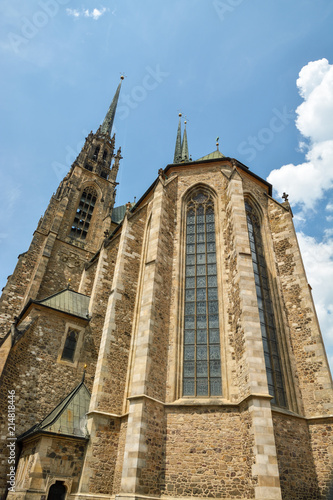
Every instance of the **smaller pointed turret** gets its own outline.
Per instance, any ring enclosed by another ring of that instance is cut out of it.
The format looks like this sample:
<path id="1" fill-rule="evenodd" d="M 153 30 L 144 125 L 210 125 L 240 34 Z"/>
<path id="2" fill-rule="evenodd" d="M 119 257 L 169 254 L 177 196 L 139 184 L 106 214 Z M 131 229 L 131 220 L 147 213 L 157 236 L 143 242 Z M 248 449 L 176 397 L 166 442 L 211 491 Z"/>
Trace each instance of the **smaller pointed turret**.
<path id="1" fill-rule="evenodd" d="M 186 123 L 187 123 L 185 119 L 184 125 L 184 129 L 182 145 L 182 149 L 181 160 L 182 162 L 186 162 L 189 161 L 188 143 L 187 140 Z"/>
<path id="2" fill-rule="evenodd" d="M 108 110 L 108 111 L 100 128 L 100 133 L 106 134 L 111 137 L 111 133 L 115 116 L 118 101 L 121 87 L 122 80 L 124 79 L 124 76 L 121 76 L 121 80 L 117 88 L 116 92 Z"/>
<path id="3" fill-rule="evenodd" d="M 174 163 L 178 163 L 181 162 L 182 156 L 182 150 L 181 131 L 181 118 L 182 114 L 180 112 L 179 114 L 179 120 L 177 134 L 175 150 L 174 157 Z"/>

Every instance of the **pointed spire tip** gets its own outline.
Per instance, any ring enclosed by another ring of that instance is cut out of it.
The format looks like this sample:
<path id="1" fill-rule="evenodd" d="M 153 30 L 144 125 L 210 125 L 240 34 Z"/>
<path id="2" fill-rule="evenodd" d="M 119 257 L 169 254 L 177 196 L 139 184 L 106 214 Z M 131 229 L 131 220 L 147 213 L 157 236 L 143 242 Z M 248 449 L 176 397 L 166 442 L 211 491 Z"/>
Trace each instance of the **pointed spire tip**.
<path id="1" fill-rule="evenodd" d="M 107 134 L 107 135 L 111 136 L 111 133 L 114 120 L 120 91 L 122 80 L 125 78 L 122 74 L 121 79 L 121 80 L 117 88 L 116 92 L 103 122 L 100 128 L 101 133 Z"/>

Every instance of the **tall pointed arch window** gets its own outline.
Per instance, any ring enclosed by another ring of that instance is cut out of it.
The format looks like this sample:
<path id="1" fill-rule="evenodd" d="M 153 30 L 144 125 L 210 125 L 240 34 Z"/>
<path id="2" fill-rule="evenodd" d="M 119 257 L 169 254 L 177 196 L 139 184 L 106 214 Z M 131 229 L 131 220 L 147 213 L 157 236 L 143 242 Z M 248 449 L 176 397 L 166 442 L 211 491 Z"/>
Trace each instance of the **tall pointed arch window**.
<path id="1" fill-rule="evenodd" d="M 257 298 L 264 352 L 268 386 L 270 395 L 273 396 L 272 403 L 282 407 L 287 406 L 278 344 L 273 310 L 269 286 L 267 268 L 264 253 L 259 221 L 254 209 L 247 201 L 245 205 L 248 229 L 252 258 L 255 280 Z"/>
<path id="2" fill-rule="evenodd" d="M 210 194 L 203 190 L 194 192 L 186 207 L 186 254 L 185 277 L 183 361 L 183 396 L 218 396 L 222 394 L 220 341 L 218 303 L 215 231 L 214 203 Z"/>
<path id="3" fill-rule="evenodd" d="M 87 187 L 82 193 L 77 211 L 71 228 L 70 235 L 71 237 L 84 240 L 86 238 L 89 228 L 94 208 L 96 203 L 97 197 L 97 193 L 93 187 Z"/>

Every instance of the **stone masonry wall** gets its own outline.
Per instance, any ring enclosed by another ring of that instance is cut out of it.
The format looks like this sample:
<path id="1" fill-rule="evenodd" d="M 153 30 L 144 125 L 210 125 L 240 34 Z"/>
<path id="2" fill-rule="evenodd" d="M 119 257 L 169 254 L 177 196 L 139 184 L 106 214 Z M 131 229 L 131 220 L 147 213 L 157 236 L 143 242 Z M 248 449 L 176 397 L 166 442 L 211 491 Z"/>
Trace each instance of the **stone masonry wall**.
<path id="1" fill-rule="evenodd" d="M 77 291 L 80 283 L 82 272 L 85 264 L 92 255 L 92 254 L 81 249 L 73 247 L 58 240 L 56 240 L 54 244 L 50 258 L 37 296 L 37 300 L 41 300 L 66 288 L 70 279 L 70 288 Z"/>
<path id="2" fill-rule="evenodd" d="M 124 417 L 121 422 L 120 427 L 118 444 L 117 455 L 117 459 L 115 469 L 113 487 L 113 494 L 117 495 L 116 494 L 120 492 L 121 482 L 122 471 L 124 458 L 125 443 L 126 439 L 127 425 L 127 419 L 128 418 Z"/>
<path id="3" fill-rule="evenodd" d="M 156 260 L 156 275 L 158 276 L 159 284 L 156 288 L 154 302 L 154 317 L 153 321 L 154 329 L 154 333 L 150 350 L 149 382 L 146 394 L 161 401 L 165 401 L 166 393 L 166 386 L 168 359 L 168 351 L 170 312 L 170 301 L 172 281 L 172 261 L 174 248 L 175 214 L 177 190 L 177 184 L 173 179 L 165 188 L 165 199 L 162 214 L 161 228 L 159 245 L 159 254 Z"/>
<path id="4" fill-rule="evenodd" d="M 333 422 L 333 418 L 331 417 L 324 420 L 314 420 L 308 422 L 310 436 L 310 440 L 315 466 L 319 489 L 322 496 L 321 498 L 329 500 L 333 497 Z"/>
<path id="5" fill-rule="evenodd" d="M 38 298 L 43 298 L 57 292 L 66 286 L 70 277 L 72 281 L 72 287 L 77 289 L 84 263 L 94 255 L 103 239 L 104 219 L 108 215 L 113 198 L 114 185 L 77 166 L 66 178 L 62 184 L 64 188 L 60 197 L 52 196 L 44 215 L 39 222 L 28 251 L 21 255 L 12 276 L 10 276 L 0 301 L 0 339 L 6 335 L 14 319 L 23 308 L 27 293 L 31 287 L 33 298 L 38 294 Z M 78 204 L 80 194 L 86 184 L 94 184 L 99 195 L 99 199 L 94 211 L 93 218 L 86 242 L 70 239 L 68 235 Z M 50 245 L 46 256 L 42 256 L 45 244 Z M 54 238 L 58 238 L 56 243 L 52 249 Z M 47 264 L 47 270 L 44 278 L 45 266 Z M 51 251 L 51 257 L 47 254 Z"/>
<path id="6" fill-rule="evenodd" d="M 283 500 L 321 500 L 311 447 L 310 437 L 307 423 L 304 420 L 275 412 L 273 414 L 274 432 L 276 445 L 282 495 Z"/>
<path id="7" fill-rule="evenodd" d="M 101 273 L 96 276 L 96 266 L 91 266 L 88 270 L 91 276 L 91 282 L 94 278 L 96 282 L 89 286 L 90 290 L 85 290 L 85 293 L 89 291 L 91 296 L 90 303 L 90 313 L 91 319 L 89 323 L 94 350 L 98 357 L 98 352 L 100 347 L 101 337 L 109 295 L 111 290 L 113 273 L 114 273 L 115 262 L 117 257 L 119 240 L 117 237 L 108 247 L 106 252 L 103 253 L 103 268 Z M 94 374 L 96 373 L 93 372 L 91 383 L 92 386 Z M 95 363 L 97 358 L 93 358 Z"/>
<path id="8" fill-rule="evenodd" d="M 91 296 L 92 291 L 94 283 L 95 275 L 98 262 L 98 259 L 96 259 L 92 262 L 87 263 L 83 272 L 78 292 L 83 294 L 86 295 Z"/>
<path id="9" fill-rule="evenodd" d="M 45 236 L 36 232 L 31 243 L 28 251 L 20 255 L 17 265 L 13 273 L 9 278 L 2 295 L 0 299 L 0 339 L 4 337 L 9 330 L 11 325 L 14 321 L 15 316 L 18 316 L 24 304 L 23 302 L 26 290 L 33 275 L 35 267 L 40 255 L 41 249 L 45 240 Z"/>
<path id="10" fill-rule="evenodd" d="M 16 481 L 16 491 L 24 490 L 28 490 L 30 483 L 30 474 L 32 470 L 34 465 L 38 459 L 38 453 L 37 448 L 40 440 L 37 436 L 35 439 L 31 439 L 23 445 L 22 450 L 20 454 L 20 458 L 17 467 L 15 479 Z M 17 495 L 9 494 L 7 498 L 17 498 Z"/>
<path id="11" fill-rule="evenodd" d="M 117 459 L 120 428 L 120 420 L 101 416 L 101 418 L 96 419 L 94 427 L 91 434 L 91 447 L 90 472 L 89 477 L 85 478 L 88 483 L 90 493 L 110 495 L 112 494 Z"/>
<path id="12" fill-rule="evenodd" d="M 17 419 L 16 424 L 16 435 L 19 435 L 44 418 L 82 379 L 83 366 L 87 361 L 87 385 L 91 391 L 91 382 L 94 374 L 97 352 L 93 344 L 89 328 L 86 328 L 84 339 L 77 367 L 68 363 L 58 363 L 57 360 L 66 326 L 67 316 L 63 315 L 46 313 L 42 314 L 39 310 L 40 316 L 23 335 L 11 350 L 0 380 L 1 391 L 0 396 L 1 433 L 0 450 L 0 491 L 2 486 L 1 482 L 5 476 L 7 450 L 3 448 L 3 438 L 7 437 L 8 432 L 6 419 L 8 402 L 7 398 L 8 390 L 15 390 L 16 398 L 15 402 Z M 77 323 L 80 328 L 87 323 L 70 317 L 70 324 Z"/>
<path id="13" fill-rule="evenodd" d="M 133 319 L 133 315 L 136 297 L 138 277 L 142 247 L 143 236 L 146 219 L 146 210 L 142 210 L 129 219 L 129 225 L 130 237 L 128 238 L 126 250 L 126 260 L 123 273 L 122 278 L 127 285 L 121 300 L 116 301 L 115 311 L 116 319 L 116 330 L 112 339 L 112 347 L 108 355 L 108 365 L 110 369 L 112 383 L 106 384 L 103 389 L 103 396 L 100 398 L 98 410 L 103 411 L 120 414 L 122 413 L 124 393 L 128 367 L 128 360 L 131 338 Z"/>
<path id="14" fill-rule="evenodd" d="M 86 444 L 84 440 L 76 440 L 53 436 L 49 437 L 43 437 L 39 437 L 23 445 L 23 447 L 17 472 L 16 493 L 10 493 L 7 498 L 12 499 L 17 498 L 20 494 L 20 490 L 39 490 L 41 494 L 46 491 L 48 477 L 64 477 L 72 479 L 71 493 L 77 490 L 84 454 Z"/>
<path id="15" fill-rule="evenodd" d="M 231 347 L 232 357 L 234 364 L 234 375 L 236 377 L 240 399 L 246 395 L 247 376 L 246 369 L 246 365 L 243 359 L 245 351 L 245 342 L 244 331 L 241 320 L 241 307 L 239 283 L 237 277 L 237 255 L 234 250 L 234 238 L 232 221 L 230 203 L 230 199 L 226 196 L 225 202 L 226 210 L 226 224 L 224 228 L 223 234 L 225 246 L 225 267 L 228 299 L 227 303 L 228 321 L 229 342 Z"/>
<path id="16" fill-rule="evenodd" d="M 293 376 L 298 378 L 302 400 L 300 406 L 304 408 L 305 416 L 318 416 L 332 413 L 333 408 L 331 379 L 323 344 L 304 270 L 294 230 L 290 213 L 270 199 L 269 208 L 269 221 L 272 233 L 277 272 L 281 282 L 284 299 L 286 315 L 290 332 L 291 344 L 296 363 L 293 367 Z"/>
<path id="17" fill-rule="evenodd" d="M 242 413 L 237 408 L 201 407 L 170 407 L 166 408 L 167 431 L 166 444 L 165 481 L 162 490 L 164 495 L 175 497 L 249 498 L 254 498 L 254 483 L 251 470 L 253 464 L 252 439 L 249 432 L 250 428 L 250 419 L 247 412 Z"/>
<path id="18" fill-rule="evenodd" d="M 165 442 L 166 429 L 165 424 L 164 407 L 159 403 L 146 399 L 143 415 L 143 419 L 147 428 L 147 432 L 145 436 L 147 447 L 147 452 L 144 459 L 144 465 L 141 469 L 138 481 L 138 493 L 145 495 L 159 495 L 164 481 Z"/>
<path id="19" fill-rule="evenodd" d="M 84 455 L 86 445 L 85 441 L 77 441 L 69 439 L 63 439 L 55 437 L 52 437 L 46 451 L 46 456 L 43 460 L 43 477 L 47 474 L 51 474 L 55 476 L 64 476 L 73 479 L 71 492 L 75 492 L 77 489 L 81 471 Z"/>
<path id="20" fill-rule="evenodd" d="M 95 173 L 81 167 L 76 163 L 62 182 L 59 187 L 56 194 L 51 200 L 57 200 L 57 209 L 49 227 L 55 232 L 60 240 L 69 243 L 78 248 L 84 248 L 93 254 L 97 251 L 105 237 L 104 231 L 109 229 L 111 221 L 110 214 L 114 200 L 114 183 L 102 178 Z M 81 195 L 84 190 L 88 186 L 94 188 L 97 198 L 93 212 L 89 229 L 86 240 L 74 239 L 70 236 L 70 232 L 79 203 Z M 43 228 L 47 223 L 47 219 L 42 225 Z"/>

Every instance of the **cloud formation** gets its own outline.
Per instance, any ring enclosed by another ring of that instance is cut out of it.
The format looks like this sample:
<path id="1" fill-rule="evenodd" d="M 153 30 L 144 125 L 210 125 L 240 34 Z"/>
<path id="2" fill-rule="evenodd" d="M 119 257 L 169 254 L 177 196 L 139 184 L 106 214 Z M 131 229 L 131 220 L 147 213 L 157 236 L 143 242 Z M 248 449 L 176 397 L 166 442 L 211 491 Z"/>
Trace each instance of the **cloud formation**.
<path id="1" fill-rule="evenodd" d="M 289 164 L 272 171 L 268 177 L 268 181 L 272 184 L 280 197 L 285 190 L 290 196 L 290 200 L 293 205 L 299 205 L 303 212 L 314 209 L 316 202 L 320 200 L 327 191 L 333 187 L 333 65 L 330 65 L 327 59 L 322 59 L 317 61 L 310 62 L 300 70 L 297 86 L 304 101 L 296 110 L 297 117 L 296 126 L 305 140 L 300 142 L 300 147 L 308 149 L 305 158 L 305 162 L 298 165 Z"/>
<path id="2" fill-rule="evenodd" d="M 300 70 L 297 86 L 300 94 L 304 101 L 296 110 L 297 117 L 296 126 L 304 138 L 299 145 L 302 151 L 306 151 L 304 162 L 297 165 L 289 164 L 272 171 L 268 177 L 268 181 L 273 184 L 275 190 L 280 197 L 285 190 L 290 196 L 290 202 L 295 213 L 294 220 L 296 225 L 307 227 L 308 216 L 314 213 L 317 204 L 326 199 L 333 186 L 333 67 L 326 58 L 316 61 L 310 62 Z M 325 211 L 327 216 L 317 216 L 317 228 L 322 226 L 322 241 L 301 231 L 297 234 L 304 264 L 309 282 L 313 290 L 313 296 L 322 333 L 328 350 L 330 363 L 333 368 L 333 297 L 332 293 L 333 271 L 333 227 L 324 228 L 324 224 L 331 223 L 333 219 L 333 201 L 326 201 Z"/>
<path id="3" fill-rule="evenodd" d="M 325 238 L 324 241 L 318 243 L 315 238 L 308 236 L 300 231 L 297 235 L 308 280 L 309 283 L 313 289 L 313 295 L 316 305 L 316 309 L 323 336 L 327 343 L 328 348 L 333 346 L 333 326 L 332 322 L 333 308 L 333 296 L 332 292 L 333 272 L 333 267 L 332 263 L 333 257 L 333 238 Z"/>
<path id="4" fill-rule="evenodd" d="M 66 11 L 67 15 L 71 16 L 75 18 L 84 17 L 91 18 L 95 20 L 98 20 L 102 15 L 106 13 L 109 9 L 105 7 L 103 7 L 99 9 L 95 8 L 93 10 L 85 9 L 77 10 L 79 9 L 73 9 L 67 8 Z"/>

